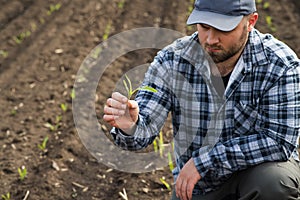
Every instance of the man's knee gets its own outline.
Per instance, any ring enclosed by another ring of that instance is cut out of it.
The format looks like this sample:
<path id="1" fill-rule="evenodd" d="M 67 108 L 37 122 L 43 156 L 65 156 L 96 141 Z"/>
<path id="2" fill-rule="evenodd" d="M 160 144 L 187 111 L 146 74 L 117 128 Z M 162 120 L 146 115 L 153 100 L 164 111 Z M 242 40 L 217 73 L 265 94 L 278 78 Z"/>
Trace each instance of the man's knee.
<path id="1" fill-rule="evenodd" d="M 289 162 L 271 163 L 266 163 L 252 168 L 242 173 L 242 178 L 239 187 L 240 195 L 241 199 L 253 199 L 274 200 L 278 199 L 282 200 L 287 199 L 298 199 L 300 196 L 299 192 L 300 190 L 300 179 L 299 166 L 296 166 L 295 163 Z"/>

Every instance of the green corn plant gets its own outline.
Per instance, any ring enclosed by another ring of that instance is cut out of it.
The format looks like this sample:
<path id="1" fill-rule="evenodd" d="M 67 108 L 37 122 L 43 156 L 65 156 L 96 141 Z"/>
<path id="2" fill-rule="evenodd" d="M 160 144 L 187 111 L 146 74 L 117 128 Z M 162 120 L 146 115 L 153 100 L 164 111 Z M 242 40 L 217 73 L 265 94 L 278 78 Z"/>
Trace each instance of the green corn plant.
<path id="1" fill-rule="evenodd" d="M 135 89 L 132 88 L 132 84 L 131 81 L 125 73 L 125 80 L 123 80 L 123 83 L 127 92 L 127 95 L 128 99 L 132 99 L 131 98 L 134 94 L 140 90 L 142 90 L 156 93 L 157 91 L 157 90 L 151 87 L 147 86 L 139 87 Z"/>
<path id="2" fill-rule="evenodd" d="M 4 194 L 1 196 L 3 200 L 10 200 L 11 197 L 9 191 L 8 193 L 4 195 Z"/>
<path id="3" fill-rule="evenodd" d="M 106 25 L 103 37 L 102 36 L 103 41 L 108 39 L 109 35 L 110 35 L 111 27 L 111 22 Z"/>
<path id="4" fill-rule="evenodd" d="M 170 152 L 168 152 L 168 163 L 170 171 L 172 172 L 174 168 L 172 157 Z"/>
<path id="5" fill-rule="evenodd" d="M 60 106 L 63 112 L 66 112 L 68 108 L 68 105 L 63 103 L 61 104 L 60 105 Z"/>
<path id="6" fill-rule="evenodd" d="M 159 134 L 159 148 L 160 156 L 163 157 L 164 147 L 164 143 L 162 130 Z"/>
<path id="7" fill-rule="evenodd" d="M 75 89 L 72 89 L 71 93 L 70 94 L 71 99 L 75 99 L 76 95 L 75 94 Z"/>
<path id="8" fill-rule="evenodd" d="M 159 152 L 158 151 L 158 145 L 156 140 L 154 140 L 153 143 L 153 148 L 155 153 Z"/>
<path id="9" fill-rule="evenodd" d="M 53 12 L 58 11 L 61 7 L 61 5 L 62 4 L 58 3 L 54 5 L 52 4 L 51 4 L 48 11 L 47 10 L 47 15 L 51 15 Z"/>
<path id="10" fill-rule="evenodd" d="M 272 17 L 270 16 L 266 16 L 266 18 L 265 19 L 268 26 L 273 33 L 274 31 L 275 33 L 276 29 L 274 26 L 272 21 Z"/>
<path id="11" fill-rule="evenodd" d="M 48 140 L 49 139 L 47 135 L 43 140 L 41 144 L 38 144 L 38 148 L 42 150 L 43 151 L 46 149 Z"/>
<path id="12" fill-rule="evenodd" d="M 56 115 L 56 119 L 55 124 L 52 124 L 48 122 L 44 125 L 45 127 L 50 129 L 51 131 L 55 131 L 59 128 L 60 124 L 61 119 L 62 121 L 62 116 L 58 115 L 57 117 Z"/>
<path id="13" fill-rule="evenodd" d="M 125 0 L 120 0 L 118 3 L 118 7 L 119 9 L 123 9 L 124 8 Z"/>
<path id="14" fill-rule="evenodd" d="M 265 9 L 265 10 L 269 8 L 270 7 L 270 3 L 269 2 L 265 2 L 263 5 L 263 9 Z"/>
<path id="15" fill-rule="evenodd" d="M 18 168 L 19 177 L 22 182 L 25 178 L 27 174 L 27 170 L 25 166 L 20 167 L 22 168 Z"/>
<path id="16" fill-rule="evenodd" d="M 165 177 L 161 177 L 163 178 L 160 178 L 161 183 L 170 191 L 171 189 L 171 187 L 169 183 L 167 183 L 167 180 L 166 182 Z"/>
<path id="17" fill-rule="evenodd" d="M 8 52 L 4 50 L 0 50 L 0 56 L 4 57 L 5 59 L 8 55 Z"/>

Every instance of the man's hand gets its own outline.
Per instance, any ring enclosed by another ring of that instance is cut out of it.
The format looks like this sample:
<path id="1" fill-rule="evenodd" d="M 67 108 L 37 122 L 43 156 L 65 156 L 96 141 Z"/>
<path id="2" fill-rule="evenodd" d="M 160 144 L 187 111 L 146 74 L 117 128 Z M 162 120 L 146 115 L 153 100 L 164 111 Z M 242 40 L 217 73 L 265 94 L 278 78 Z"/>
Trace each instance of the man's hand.
<path id="1" fill-rule="evenodd" d="M 139 109 L 137 102 L 132 100 L 128 100 L 128 98 L 117 92 L 112 93 L 112 97 L 108 99 L 104 108 L 104 114 L 103 118 L 106 122 L 115 127 L 118 128 L 122 129 L 125 133 L 130 134 L 132 134 L 138 119 Z"/>
<path id="2" fill-rule="evenodd" d="M 176 193 L 177 198 L 180 198 L 182 200 L 191 200 L 192 198 L 192 193 L 195 185 L 201 178 L 201 177 L 196 167 L 195 166 L 193 159 L 191 158 L 184 166 L 178 176 L 175 187 Z"/>

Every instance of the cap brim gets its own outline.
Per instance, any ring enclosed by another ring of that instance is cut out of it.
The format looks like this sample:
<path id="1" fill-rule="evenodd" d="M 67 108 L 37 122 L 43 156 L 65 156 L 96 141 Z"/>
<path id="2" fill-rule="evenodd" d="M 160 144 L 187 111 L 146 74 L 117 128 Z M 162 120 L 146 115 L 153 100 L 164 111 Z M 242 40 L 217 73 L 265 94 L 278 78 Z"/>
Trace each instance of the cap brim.
<path id="1" fill-rule="evenodd" d="M 224 31 L 231 31 L 237 27 L 237 26 L 241 21 L 243 17 L 244 16 L 232 16 L 224 15 L 212 12 L 205 11 L 201 11 L 194 9 L 188 19 L 187 22 L 188 25 L 196 24 L 200 24 L 201 23 L 209 25 L 217 29 Z"/>

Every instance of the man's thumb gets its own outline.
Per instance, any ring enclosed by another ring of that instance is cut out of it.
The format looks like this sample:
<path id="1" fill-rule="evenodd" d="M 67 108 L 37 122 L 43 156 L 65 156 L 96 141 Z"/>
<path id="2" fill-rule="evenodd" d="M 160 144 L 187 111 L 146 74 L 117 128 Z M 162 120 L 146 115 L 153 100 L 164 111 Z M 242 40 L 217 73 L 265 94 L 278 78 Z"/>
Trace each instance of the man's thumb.
<path id="1" fill-rule="evenodd" d="M 138 103 L 134 100 L 130 100 L 129 99 L 128 104 L 129 109 L 133 109 L 138 108 Z"/>

